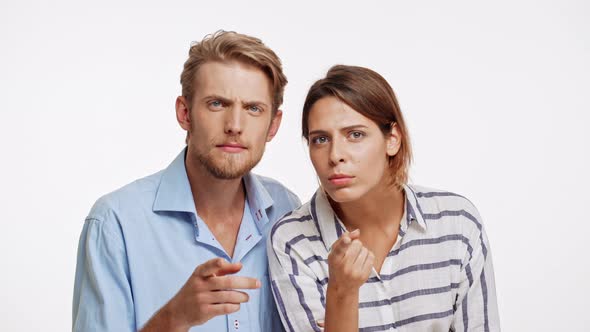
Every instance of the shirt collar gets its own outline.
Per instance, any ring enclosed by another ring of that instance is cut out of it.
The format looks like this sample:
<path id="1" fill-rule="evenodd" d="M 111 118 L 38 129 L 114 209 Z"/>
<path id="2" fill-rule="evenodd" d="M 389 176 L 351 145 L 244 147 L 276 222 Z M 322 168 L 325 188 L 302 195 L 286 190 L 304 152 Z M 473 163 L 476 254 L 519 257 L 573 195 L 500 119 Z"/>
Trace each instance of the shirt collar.
<path id="1" fill-rule="evenodd" d="M 406 199 L 406 206 L 404 214 L 405 216 L 405 224 L 402 219 L 402 223 L 400 226 L 404 234 L 413 221 L 418 223 L 416 224 L 424 230 L 426 230 L 427 226 L 425 221 L 423 217 L 423 213 L 414 190 L 408 185 L 403 185 L 404 190 Z"/>
<path id="2" fill-rule="evenodd" d="M 320 232 L 320 237 L 329 252 L 335 241 L 345 232 L 345 228 L 334 212 L 330 204 L 326 194 L 322 188 L 320 187 L 313 196 L 311 200 L 311 204 L 309 205 L 310 213 Z"/>
<path id="3" fill-rule="evenodd" d="M 153 206 L 153 211 L 168 211 L 192 213 L 196 218 L 196 211 L 193 197 L 185 166 L 185 159 L 186 149 L 185 147 L 165 170 L 164 168 Z M 268 218 L 265 210 L 272 206 L 274 202 L 267 190 L 255 174 L 249 173 L 243 177 L 249 207 L 256 221 L 264 223 L 268 222 Z"/>
<path id="4" fill-rule="evenodd" d="M 344 226 L 334 212 L 330 204 L 327 196 L 323 189 L 320 187 L 313 196 L 309 205 L 310 213 L 317 226 L 320 231 L 320 236 L 327 250 L 330 251 L 333 244 L 346 230 Z M 400 227 L 403 236 L 412 222 L 416 222 L 419 227 L 425 230 L 426 224 L 423 218 L 421 209 L 414 192 L 407 184 L 403 186 L 406 201 L 405 208 Z"/>
<path id="5" fill-rule="evenodd" d="M 185 166 L 185 157 L 186 149 L 185 147 L 162 173 L 160 184 L 157 190 L 153 206 L 153 212 L 164 211 L 184 212 L 191 213 L 196 216 L 196 212 L 192 193 Z"/>
<path id="6" fill-rule="evenodd" d="M 243 177 L 243 181 L 245 186 L 247 199 L 252 216 L 253 216 L 257 226 L 263 225 L 269 222 L 266 210 L 273 205 L 274 201 L 258 177 L 258 176 L 250 172 Z"/>

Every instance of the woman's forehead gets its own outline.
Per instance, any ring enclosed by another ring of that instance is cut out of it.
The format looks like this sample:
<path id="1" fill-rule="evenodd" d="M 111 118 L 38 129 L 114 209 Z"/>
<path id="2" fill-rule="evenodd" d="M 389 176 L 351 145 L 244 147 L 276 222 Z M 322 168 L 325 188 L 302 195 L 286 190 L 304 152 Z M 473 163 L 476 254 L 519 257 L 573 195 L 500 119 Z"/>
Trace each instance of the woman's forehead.
<path id="1" fill-rule="evenodd" d="M 353 126 L 377 127 L 377 125 L 370 119 L 354 109 L 339 99 L 331 96 L 329 97 L 325 97 L 317 101 L 311 108 L 308 120 L 309 131 L 311 132 L 315 130 L 336 130 Z"/>

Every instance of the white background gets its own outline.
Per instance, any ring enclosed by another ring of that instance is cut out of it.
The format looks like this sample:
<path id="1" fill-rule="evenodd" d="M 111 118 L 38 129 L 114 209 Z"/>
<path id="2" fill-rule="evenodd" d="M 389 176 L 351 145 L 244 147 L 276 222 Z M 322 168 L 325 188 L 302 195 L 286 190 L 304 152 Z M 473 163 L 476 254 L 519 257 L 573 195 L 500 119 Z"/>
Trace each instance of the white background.
<path id="1" fill-rule="evenodd" d="M 415 154 L 411 182 L 465 194 L 479 207 L 491 242 L 502 326 L 505 331 L 589 331 L 590 322 L 589 193 L 590 29 L 590 5 L 584 1 L 364 1 L 362 5 L 340 1 L 251 2 L 210 1 L 206 3 L 150 1 L 1 1 L 0 6 L 0 223 L 0 330 L 5 331 L 66 331 L 71 329 L 71 305 L 77 241 L 86 214 L 97 197 L 167 166 L 183 146 L 184 134 L 175 122 L 174 99 L 180 92 L 179 77 L 190 43 L 221 28 L 258 36 L 282 58 L 289 81 L 285 96 L 283 125 L 256 172 L 279 179 L 307 201 L 317 183 L 300 136 L 300 115 L 304 97 L 311 83 L 324 75 L 331 65 L 339 63 L 367 66 L 382 74 L 395 89 L 409 127 Z"/>

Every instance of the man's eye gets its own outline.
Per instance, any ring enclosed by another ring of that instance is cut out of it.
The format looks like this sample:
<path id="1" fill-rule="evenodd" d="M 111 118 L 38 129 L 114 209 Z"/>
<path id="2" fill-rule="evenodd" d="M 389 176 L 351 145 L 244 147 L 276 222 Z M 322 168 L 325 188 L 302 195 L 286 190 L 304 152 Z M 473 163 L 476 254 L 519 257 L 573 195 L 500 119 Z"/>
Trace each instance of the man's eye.
<path id="1" fill-rule="evenodd" d="M 222 102 L 217 100 L 214 100 L 210 102 L 209 105 L 213 107 L 218 108 L 223 106 Z"/>
<path id="2" fill-rule="evenodd" d="M 249 109 L 252 113 L 253 112 L 257 113 L 262 111 L 263 110 L 259 107 L 254 105 L 255 106 L 250 106 Z"/>

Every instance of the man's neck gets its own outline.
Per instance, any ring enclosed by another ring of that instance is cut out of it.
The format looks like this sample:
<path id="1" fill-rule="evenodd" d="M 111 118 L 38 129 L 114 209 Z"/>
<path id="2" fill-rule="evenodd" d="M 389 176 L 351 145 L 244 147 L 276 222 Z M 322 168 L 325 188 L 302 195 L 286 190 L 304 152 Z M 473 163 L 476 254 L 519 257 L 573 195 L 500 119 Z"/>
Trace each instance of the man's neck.
<path id="1" fill-rule="evenodd" d="M 218 179 L 211 174 L 199 163 L 192 161 L 192 158 L 187 158 L 185 162 L 188 177 L 196 209 L 200 217 L 206 220 L 211 219 L 207 216 L 216 216 L 227 217 L 238 214 L 241 216 L 243 211 L 246 194 L 242 182 L 242 177 L 234 179 Z"/>
<path id="2" fill-rule="evenodd" d="M 229 257 L 233 257 L 239 231 L 243 217 L 246 195 L 244 187 L 242 184 L 242 177 L 228 180 L 215 178 L 204 166 L 191 158 L 186 158 L 185 164 L 193 198 L 198 216 L 203 220 L 216 239 L 221 245 Z"/>

